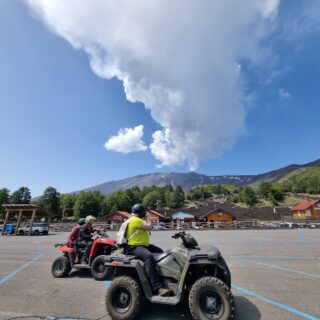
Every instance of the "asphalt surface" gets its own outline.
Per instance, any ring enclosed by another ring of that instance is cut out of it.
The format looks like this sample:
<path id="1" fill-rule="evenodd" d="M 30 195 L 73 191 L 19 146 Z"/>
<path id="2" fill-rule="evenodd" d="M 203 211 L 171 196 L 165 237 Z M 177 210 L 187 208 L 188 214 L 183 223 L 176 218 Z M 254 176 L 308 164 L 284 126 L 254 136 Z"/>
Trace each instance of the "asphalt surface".
<path id="1" fill-rule="evenodd" d="M 320 230 L 299 229 L 297 230 L 284 230 L 190 231 L 200 244 L 209 244 L 217 246 L 225 257 L 232 274 L 233 292 L 236 302 L 236 320 L 251 320 L 266 319 L 271 320 L 320 319 Z M 95 281 L 88 272 L 73 271 L 67 278 L 57 279 L 52 277 L 50 268 L 53 261 L 60 253 L 53 248 L 54 243 L 66 241 L 67 232 L 45 236 L 0 236 L 0 319 L 52 319 L 56 318 L 89 319 L 109 319 L 106 313 L 104 298 L 109 283 Z M 141 313 L 139 319 L 151 320 L 192 319 L 186 305 L 168 306 L 146 304 Z M 165 250 L 179 244 L 179 240 L 170 239 L 174 231 L 158 231 L 152 233 L 152 242 Z M 111 238 L 115 233 L 110 233 Z"/>

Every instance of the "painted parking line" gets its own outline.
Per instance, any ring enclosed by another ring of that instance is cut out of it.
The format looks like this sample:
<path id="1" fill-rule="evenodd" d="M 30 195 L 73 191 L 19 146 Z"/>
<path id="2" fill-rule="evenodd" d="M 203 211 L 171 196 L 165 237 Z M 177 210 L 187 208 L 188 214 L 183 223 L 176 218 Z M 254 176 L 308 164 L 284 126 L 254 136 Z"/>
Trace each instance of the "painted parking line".
<path id="1" fill-rule="evenodd" d="M 31 260 L 13 272 L 9 274 L 1 279 L 0 280 L 0 285 L 4 284 L 5 282 L 14 276 L 19 272 L 24 269 L 30 265 L 35 261 L 42 257 L 44 254 L 42 253 L 36 256 Z"/>
<path id="2" fill-rule="evenodd" d="M 249 255 L 251 256 L 245 255 L 238 255 L 236 256 L 226 256 L 226 258 L 231 258 L 229 259 L 236 258 L 242 258 L 246 259 L 246 258 L 250 257 L 250 259 L 262 259 L 281 260 L 320 260 L 320 256 L 279 256 L 275 256 L 257 255 L 253 255 L 255 256 Z"/>
<path id="3" fill-rule="evenodd" d="M 104 281 L 105 287 L 107 290 L 110 286 L 111 282 L 110 280 L 106 280 L 107 281 Z"/>
<path id="4" fill-rule="evenodd" d="M 308 314 L 304 312 L 287 305 L 281 303 L 263 296 L 261 295 L 248 290 L 237 285 L 232 285 L 232 289 L 234 289 L 241 292 L 265 302 L 275 306 L 293 314 L 297 315 L 303 318 L 311 320 L 320 320 L 320 318 L 310 314 Z"/>
<path id="5" fill-rule="evenodd" d="M 299 230 L 299 238 L 300 242 L 306 242 L 304 231 L 305 230 Z"/>
<path id="6" fill-rule="evenodd" d="M 55 251 L 26 251 L 10 249 L 0 249 L 0 254 L 11 254 L 28 255 L 34 255 L 42 253 L 48 255 L 56 255 L 59 253 Z"/>
<path id="7" fill-rule="evenodd" d="M 232 259 L 250 263 L 266 266 L 270 268 L 277 269 L 285 271 L 299 274 L 305 276 L 313 278 L 320 279 L 320 275 L 309 273 L 304 272 L 293 269 L 270 264 L 259 262 L 253 260 L 232 256 L 234 257 L 229 257 Z"/>
<path id="8" fill-rule="evenodd" d="M 270 243 L 274 244 L 278 243 L 287 244 L 292 244 L 297 243 L 301 244 L 303 242 L 300 240 L 292 241 L 276 239 L 273 239 L 265 237 L 258 237 L 254 239 L 256 239 L 266 241 L 272 242 Z M 303 243 L 314 244 L 320 243 L 317 241 L 312 241 L 304 240 Z"/>

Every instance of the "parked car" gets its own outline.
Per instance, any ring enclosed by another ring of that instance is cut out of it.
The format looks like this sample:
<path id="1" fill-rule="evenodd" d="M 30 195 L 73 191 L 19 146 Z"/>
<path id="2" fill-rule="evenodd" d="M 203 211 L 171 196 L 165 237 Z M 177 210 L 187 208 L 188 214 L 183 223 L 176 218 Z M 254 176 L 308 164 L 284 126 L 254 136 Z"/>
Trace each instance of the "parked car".
<path id="1" fill-rule="evenodd" d="M 49 223 L 43 222 L 39 223 L 33 223 L 32 228 L 32 235 L 38 235 L 40 234 L 47 235 L 49 231 L 48 224 Z M 28 234 L 29 232 L 30 226 L 28 223 L 26 226 L 20 227 L 18 232 L 20 236 L 21 235 Z"/>
<path id="2" fill-rule="evenodd" d="M 286 223 L 280 223 L 279 227 L 282 228 L 294 228 L 292 229 L 297 228 L 299 227 L 298 223 L 294 223 L 288 222 Z"/>
<path id="3" fill-rule="evenodd" d="M 167 229 L 167 225 L 163 222 L 159 222 L 155 227 L 154 225 L 154 229 L 157 230 L 166 230 Z"/>

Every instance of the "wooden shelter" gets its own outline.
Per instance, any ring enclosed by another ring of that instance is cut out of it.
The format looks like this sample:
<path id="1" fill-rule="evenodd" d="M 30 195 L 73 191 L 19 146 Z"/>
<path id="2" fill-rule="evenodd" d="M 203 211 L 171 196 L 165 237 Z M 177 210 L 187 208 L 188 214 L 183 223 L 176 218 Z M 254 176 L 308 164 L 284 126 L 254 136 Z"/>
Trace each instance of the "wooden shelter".
<path id="1" fill-rule="evenodd" d="M 6 225 L 9 219 L 11 213 L 12 214 L 16 215 L 18 212 L 18 217 L 15 229 L 15 234 L 18 234 L 18 230 L 20 226 L 22 219 L 23 215 L 28 216 L 30 216 L 31 222 L 30 220 L 30 225 L 28 235 L 31 235 L 32 231 L 32 226 L 36 216 L 40 217 L 44 218 L 43 217 L 47 218 L 48 225 L 49 225 L 51 220 L 52 214 L 47 211 L 44 209 L 35 205 L 29 204 L 5 204 L 1 206 L 5 209 L 6 213 L 6 214 L 4 222 L 2 234 L 3 234 Z"/>
<path id="2" fill-rule="evenodd" d="M 292 213 L 294 219 L 301 220 L 303 220 L 320 219 L 320 200 L 310 200 L 299 203 L 290 209 Z"/>

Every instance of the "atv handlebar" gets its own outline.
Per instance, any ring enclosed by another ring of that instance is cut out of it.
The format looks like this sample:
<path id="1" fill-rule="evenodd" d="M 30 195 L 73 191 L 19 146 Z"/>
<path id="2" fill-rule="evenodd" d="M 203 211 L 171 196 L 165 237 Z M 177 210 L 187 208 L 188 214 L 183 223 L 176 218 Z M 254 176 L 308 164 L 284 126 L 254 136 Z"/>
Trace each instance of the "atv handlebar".
<path id="1" fill-rule="evenodd" d="M 178 239 L 179 238 L 184 239 L 186 234 L 183 230 L 182 232 L 175 233 L 172 237 L 174 239 Z"/>

